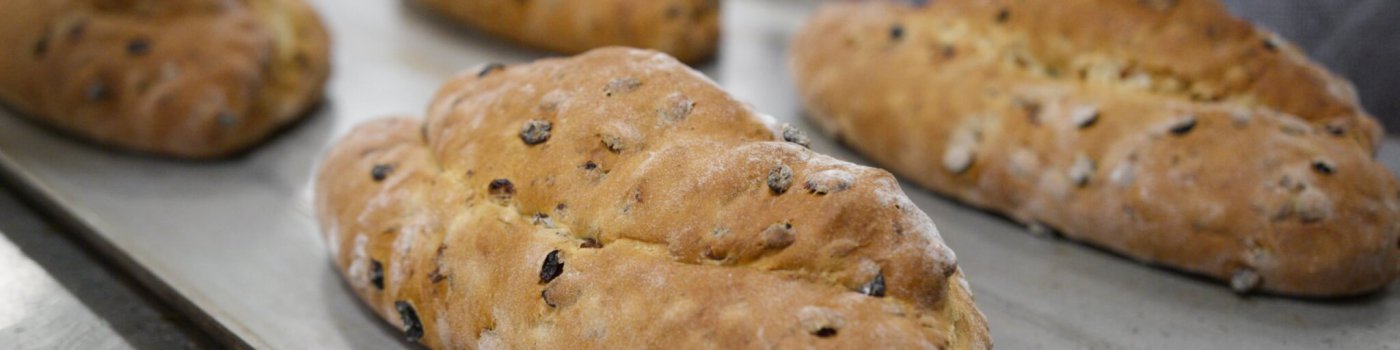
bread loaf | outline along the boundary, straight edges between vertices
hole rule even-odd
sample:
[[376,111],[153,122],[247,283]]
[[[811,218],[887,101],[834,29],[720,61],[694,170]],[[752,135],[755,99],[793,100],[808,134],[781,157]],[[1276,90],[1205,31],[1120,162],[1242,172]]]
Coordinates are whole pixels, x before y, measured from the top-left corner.
[[69,133],[103,144],[138,151],[177,157],[200,158],[223,156],[245,149],[303,114],[319,100],[328,69],[327,34],[313,11],[300,0],[194,0],[172,1],[138,0],[6,0],[0,6],[0,98],[18,112]]
[[809,116],[831,134],[883,166],[937,192],[1038,228],[1055,229],[1067,236],[1141,260],[1228,281],[1237,291],[1261,290],[1300,296],[1338,296],[1367,292],[1387,285],[1400,273],[1400,229],[1395,178],[1372,157],[1381,134],[1376,122],[1359,108],[1350,85],[1311,63],[1289,43],[1230,15],[1214,0],[1134,1],[1084,0],[941,0],[920,6],[879,2],[830,5],[819,11],[793,41],[792,68]]
[[719,36],[719,16],[720,2],[715,0],[640,1],[634,0],[544,1],[495,0],[419,0],[426,8],[489,33],[537,48],[572,54],[604,46],[618,45],[653,49],[665,52],[685,62],[695,63],[711,57],[715,51]]
[[[549,59],[518,66],[493,65],[452,78],[432,100],[426,120],[402,117],[373,121],[357,127],[332,147],[316,178],[316,211],[335,262],[358,295],[411,339],[433,348],[808,348],[989,348],[988,331],[954,259],[931,221],[907,199],[889,173],[838,161],[784,139],[784,130],[728,96],[712,82],[662,52],[607,47],[567,59]],[[786,138],[801,142],[802,136],[789,128]]]

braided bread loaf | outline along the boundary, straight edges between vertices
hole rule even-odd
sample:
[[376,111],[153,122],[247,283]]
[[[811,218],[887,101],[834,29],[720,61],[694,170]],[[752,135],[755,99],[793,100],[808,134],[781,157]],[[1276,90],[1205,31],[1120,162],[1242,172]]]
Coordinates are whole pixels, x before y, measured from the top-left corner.
[[685,62],[695,63],[711,57],[715,52],[719,37],[719,0],[642,1],[630,0],[546,1],[500,0],[418,0],[427,8],[495,35],[538,48],[572,54],[579,53],[595,48],[616,45],[653,49],[665,52]]
[[548,59],[521,66],[492,65],[451,79],[432,100],[427,119],[393,118],[362,124],[333,147],[317,175],[316,211],[335,261],[358,294],[386,319],[405,330],[409,338],[434,348],[640,348],[663,344],[678,348],[766,348],[843,347],[976,349],[990,346],[986,327],[954,260],[931,221],[904,196],[891,174],[818,155],[804,147],[805,137],[793,129],[781,128],[731,98],[709,80],[662,53],[609,47],[566,59]]
[[0,98],[25,115],[90,140],[127,149],[177,157],[198,158],[222,156],[241,151],[304,114],[319,101],[328,70],[328,36],[314,12],[300,0],[195,0],[173,1],[137,0],[6,0],[0,5]]
[[1331,296],[1361,293],[1383,287],[1400,274],[1400,209],[1395,178],[1372,157],[1381,129],[1358,107],[1350,85],[1311,63],[1291,45],[1230,15],[1214,0],[1133,1],[1087,0],[943,0],[920,6],[878,2],[828,5],[797,36],[791,51],[796,80],[811,117],[826,130],[879,163],[935,191],[1031,225],[1056,229],[1068,236],[1139,259],[1224,280],[1241,292],[1259,289],[1292,295]]

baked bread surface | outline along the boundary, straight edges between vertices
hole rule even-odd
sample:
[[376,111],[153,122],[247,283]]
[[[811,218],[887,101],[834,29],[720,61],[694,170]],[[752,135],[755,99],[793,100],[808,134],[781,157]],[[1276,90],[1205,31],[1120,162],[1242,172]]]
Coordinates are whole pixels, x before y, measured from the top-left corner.
[[171,1],[141,0],[11,0],[0,2],[0,84],[0,98],[18,112],[69,133],[103,144],[137,151],[184,158],[222,157],[246,149],[303,114],[319,101],[328,71],[328,37],[316,14],[301,0],[193,0]]
[[1351,85],[1309,62],[1294,46],[1227,13],[1213,0],[1145,1],[1071,0],[970,1],[944,0],[921,6],[883,2],[830,4],[818,12],[793,40],[791,65],[809,116],[828,132],[881,165],[928,188],[974,206],[990,209],[1038,229],[1047,229],[1142,260],[1223,280],[1239,291],[1263,290],[1300,296],[1339,296],[1368,292],[1389,284],[1400,272],[1400,225],[1395,177],[1372,157],[1382,132],[1373,119],[1358,107]]
[[425,7],[453,19],[478,28],[486,32],[537,48],[570,54],[580,53],[595,48],[617,45],[652,49],[665,52],[685,62],[696,63],[712,56],[716,49],[720,34],[719,20],[720,0],[586,0],[582,1],[534,0],[418,0]]
[[906,198],[890,173],[839,161],[804,148],[802,134],[782,128],[729,97],[711,81],[661,52],[607,47],[567,59],[548,59],[517,66],[491,65],[453,77],[432,100],[425,120],[398,116],[360,125],[332,147],[316,178],[316,212],[336,264],[362,299],[409,337],[433,348],[930,348],[977,349],[990,347],[986,325],[950,252],[929,219]]

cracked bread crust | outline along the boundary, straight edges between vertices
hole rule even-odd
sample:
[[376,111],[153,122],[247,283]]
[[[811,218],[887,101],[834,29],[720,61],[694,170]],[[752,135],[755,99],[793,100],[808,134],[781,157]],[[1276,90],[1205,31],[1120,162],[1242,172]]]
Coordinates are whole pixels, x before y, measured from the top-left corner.
[[1263,290],[1298,296],[1342,296],[1368,292],[1389,284],[1400,272],[1400,206],[1395,178],[1372,157],[1381,129],[1357,105],[1350,85],[1311,63],[1289,44],[1228,15],[1217,2],[1198,0],[1160,1],[991,1],[943,0],[922,7],[882,2],[830,5],[819,11],[793,41],[792,69],[809,115],[825,130],[882,165],[934,191],[1036,227],[1051,227],[1067,236],[1143,260],[1228,281],[1237,291]]
[[300,117],[319,101],[328,71],[328,36],[314,12],[300,0],[200,0],[178,1],[130,0],[16,0],[0,2],[0,42],[7,47],[0,56],[0,98],[23,114],[91,141],[136,151],[183,158],[207,158],[231,155],[252,146],[279,128]]
[[932,222],[906,198],[889,173],[838,161],[782,139],[782,128],[731,98],[709,80],[671,58],[655,51],[607,48],[568,58],[466,72],[448,82],[431,102],[426,120],[393,117],[359,126],[330,150],[315,183],[317,214],[336,263],[360,297],[409,336],[432,348],[640,348],[662,343],[684,348],[848,347],[981,349],[991,347],[985,322],[974,304],[951,251],[945,246]]
[[717,48],[720,32],[719,20],[720,2],[716,0],[679,0],[667,1],[633,0],[546,1],[496,0],[417,0],[429,9],[492,34],[537,48],[570,54],[580,53],[595,48],[615,45],[660,50],[688,63],[698,63],[711,57]]

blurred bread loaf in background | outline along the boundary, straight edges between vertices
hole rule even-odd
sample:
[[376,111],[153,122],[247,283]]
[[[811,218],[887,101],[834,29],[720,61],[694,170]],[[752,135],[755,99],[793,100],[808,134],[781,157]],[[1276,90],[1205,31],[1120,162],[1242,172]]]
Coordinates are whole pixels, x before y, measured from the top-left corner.
[[247,149],[303,115],[320,101],[329,69],[328,34],[316,14],[301,0],[193,0],[171,1],[139,0],[6,0],[0,4],[0,99],[23,115],[79,137],[123,149],[182,158],[204,158],[225,156]]
[[794,41],[791,62],[808,113],[824,130],[896,173],[957,200],[1141,260],[1223,280],[1240,292],[1259,290],[1302,296],[1340,296],[1368,292],[1389,284],[1400,272],[1400,200],[1395,177],[1372,157],[1382,134],[1377,122],[1359,106],[1351,85],[1315,64],[1282,38],[1232,16],[1215,0],[1134,1],[1100,0],[941,0],[923,4],[876,2],[830,4],[814,16]]
[[657,1],[617,0],[526,1],[514,0],[416,0],[428,9],[481,30],[528,46],[568,54],[574,54],[605,46],[627,46],[662,51],[684,62],[693,64],[711,57],[715,52],[720,34],[720,0],[679,0]]

